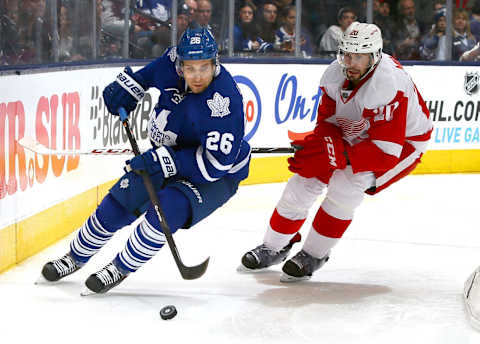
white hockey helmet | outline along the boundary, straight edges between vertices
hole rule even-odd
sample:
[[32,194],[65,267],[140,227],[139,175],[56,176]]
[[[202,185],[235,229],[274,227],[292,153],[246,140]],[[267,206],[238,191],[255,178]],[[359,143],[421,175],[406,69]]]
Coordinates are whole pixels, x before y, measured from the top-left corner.
[[366,76],[379,62],[382,55],[383,41],[380,28],[374,24],[363,23],[357,22],[353,22],[343,33],[338,47],[337,60],[343,68],[346,75],[346,70],[343,59],[345,53],[370,53],[372,57],[372,62],[370,67],[362,78]]

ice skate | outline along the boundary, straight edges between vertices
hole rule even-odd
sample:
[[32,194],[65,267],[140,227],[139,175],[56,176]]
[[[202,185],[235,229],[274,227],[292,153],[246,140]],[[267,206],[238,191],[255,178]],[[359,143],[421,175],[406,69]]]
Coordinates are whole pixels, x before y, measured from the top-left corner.
[[74,258],[68,253],[63,256],[63,257],[46,263],[43,268],[41,274],[40,278],[34,284],[39,284],[43,282],[55,282],[75,272],[80,269],[83,265],[74,260]]
[[285,263],[282,268],[283,273],[280,279],[281,282],[294,282],[311,279],[313,272],[317,270],[326,263],[329,259],[329,252],[322,258],[316,258],[312,256],[303,250],[302,250],[293,257],[286,262]]
[[248,272],[259,271],[273,265],[278,264],[284,261],[287,257],[293,245],[301,240],[301,236],[298,232],[290,241],[288,245],[283,248],[279,251],[276,251],[269,248],[264,244],[260,245],[244,254],[241,261],[241,265],[237,269],[237,271],[242,272]]
[[83,291],[81,293],[82,296],[86,296],[95,293],[105,293],[122,282],[129,274],[121,271],[117,268],[113,262],[112,262],[99,271],[89,276],[86,281],[85,284],[87,288]]
[[480,330],[480,267],[478,267],[468,278],[464,285],[464,291],[463,295],[464,297],[464,302],[467,313],[468,318],[472,326],[478,330]]

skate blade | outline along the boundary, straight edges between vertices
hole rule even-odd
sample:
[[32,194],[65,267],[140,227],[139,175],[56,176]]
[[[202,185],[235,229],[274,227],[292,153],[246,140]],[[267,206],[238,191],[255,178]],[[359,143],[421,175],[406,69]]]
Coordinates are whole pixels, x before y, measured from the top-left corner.
[[478,273],[478,269],[472,273],[469,277],[465,283],[463,297],[468,319],[470,323],[475,329],[480,330],[480,315],[478,311],[478,307],[475,309],[475,303],[478,303],[478,300],[474,300],[474,297],[472,297],[472,292],[476,292],[472,289],[478,288],[478,279],[477,281]]
[[86,287],[80,292],[80,296],[84,297],[92,295],[95,295],[98,294],[92,291]]
[[53,282],[46,279],[45,278],[41,273],[40,276],[35,280],[34,285],[40,285],[53,284],[57,282],[55,281],[53,281]]
[[311,276],[296,277],[294,276],[288,275],[284,273],[283,272],[280,278],[280,282],[287,283],[292,283],[308,280],[312,279],[311,278]]
[[268,270],[268,268],[255,269],[251,269],[246,267],[242,264],[239,264],[241,265],[237,267],[236,271],[239,273],[243,273],[247,274],[250,273],[254,273],[263,272]]

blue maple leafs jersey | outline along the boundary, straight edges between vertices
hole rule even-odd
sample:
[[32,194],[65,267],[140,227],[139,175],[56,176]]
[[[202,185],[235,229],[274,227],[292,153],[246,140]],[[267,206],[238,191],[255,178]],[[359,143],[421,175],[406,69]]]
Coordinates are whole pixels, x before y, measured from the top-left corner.
[[227,175],[238,180],[245,179],[248,175],[251,148],[244,139],[245,123],[245,117],[243,109],[243,100],[235,82],[229,72],[221,65],[218,73],[206,90],[198,94],[186,91],[185,80],[178,75],[175,65],[176,57],[176,47],[166,49],[164,54],[137,72],[144,78],[146,88],[155,87],[161,91],[158,102],[148,124],[149,137],[152,145],[157,147],[163,145],[172,147],[176,153],[178,175],[197,183],[213,182]]

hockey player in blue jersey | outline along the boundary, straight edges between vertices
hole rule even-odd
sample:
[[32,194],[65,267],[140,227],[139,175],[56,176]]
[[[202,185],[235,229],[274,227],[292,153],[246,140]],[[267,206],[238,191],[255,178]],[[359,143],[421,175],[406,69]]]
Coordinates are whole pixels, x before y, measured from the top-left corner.
[[112,188],[95,211],[86,221],[70,244],[70,251],[64,256],[45,264],[41,273],[47,281],[56,281],[80,269],[97,252],[102,248],[118,229],[130,224],[140,215],[146,214],[128,240],[124,249],[116,255],[112,262],[86,279],[87,288],[96,293],[104,293],[121,282],[130,274],[138,269],[156,254],[165,243],[166,239],[141,178],[135,171],[147,171],[151,176],[167,222],[172,233],[181,228],[190,228],[224,204],[236,193],[239,183],[248,176],[251,148],[243,139],[245,124],[242,97],[231,75],[218,61],[218,47],[208,29],[186,29],[177,47],[168,48],[163,55],[135,73],[128,67],[118,75],[116,80],[107,86],[103,93],[105,103],[111,114],[117,115],[120,107],[132,112],[148,88],[155,87],[161,91],[157,104],[148,124],[149,137],[153,147],[146,152],[126,162],[127,171]]

